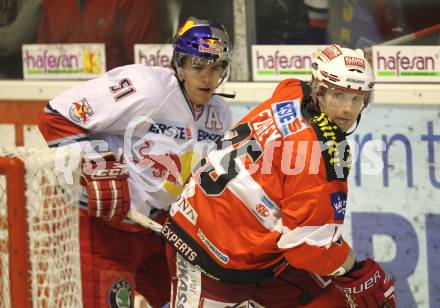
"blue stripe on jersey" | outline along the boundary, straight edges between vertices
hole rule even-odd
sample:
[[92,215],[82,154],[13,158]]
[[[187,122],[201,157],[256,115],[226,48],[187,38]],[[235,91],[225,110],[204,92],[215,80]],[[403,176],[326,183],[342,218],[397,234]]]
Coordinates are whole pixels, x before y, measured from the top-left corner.
[[47,142],[48,146],[52,148],[54,147],[58,147],[61,143],[63,146],[71,144],[77,142],[88,141],[91,139],[85,134],[79,134],[77,135],[71,136],[63,138],[61,138]]

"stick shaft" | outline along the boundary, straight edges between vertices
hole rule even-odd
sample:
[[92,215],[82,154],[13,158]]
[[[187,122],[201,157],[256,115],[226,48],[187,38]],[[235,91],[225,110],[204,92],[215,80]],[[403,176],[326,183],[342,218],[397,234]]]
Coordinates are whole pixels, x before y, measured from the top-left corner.
[[162,225],[144,215],[135,209],[131,208],[128,213],[127,216],[129,218],[133,221],[139,224],[148,229],[150,229],[155,232],[159,234],[161,233]]
[[421,38],[437,32],[440,32],[440,24],[436,24],[438,25],[431,26],[421,30],[405,35],[402,36],[391,40],[380,43],[379,45],[397,45],[407,43],[418,38]]

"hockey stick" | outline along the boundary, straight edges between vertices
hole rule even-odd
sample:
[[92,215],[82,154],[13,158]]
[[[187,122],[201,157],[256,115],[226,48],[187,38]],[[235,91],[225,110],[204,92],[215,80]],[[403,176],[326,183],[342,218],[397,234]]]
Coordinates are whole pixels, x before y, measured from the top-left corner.
[[440,24],[438,24],[420,30],[394,39],[380,43],[379,45],[386,45],[384,46],[391,45],[398,45],[407,43],[419,38],[421,38],[437,32],[440,32]]
[[[431,26],[412,33],[408,34],[377,44],[378,45],[383,46],[398,45],[405,44],[419,38],[422,38],[435,33],[440,32],[440,24],[436,24],[436,25]],[[371,52],[371,47],[368,47],[363,50],[366,52]]]
[[143,226],[144,227],[153,231],[160,235],[162,229],[162,225],[153,220],[149,218],[145,215],[141,213],[137,210],[131,207],[127,214],[127,217],[133,221]]

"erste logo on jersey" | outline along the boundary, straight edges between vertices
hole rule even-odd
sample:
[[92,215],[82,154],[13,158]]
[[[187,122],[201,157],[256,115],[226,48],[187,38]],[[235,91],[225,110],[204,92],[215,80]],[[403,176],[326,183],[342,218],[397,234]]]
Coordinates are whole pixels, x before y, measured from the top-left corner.
[[191,129],[186,125],[179,123],[164,122],[160,123],[161,122],[156,122],[150,126],[149,131],[150,132],[157,134],[161,134],[175,139],[187,140],[192,138],[192,136]]
[[81,121],[84,125],[93,114],[94,114],[92,109],[86,99],[87,98],[82,98],[82,99],[76,102],[72,103],[71,107],[69,109],[69,115],[72,120],[78,123],[81,123]]
[[334,210],[334,220],[344,220],[345,216],[347,198],[347,194],[344,192],[335,192],[335,193],[330,194],[331,204]]
[[286,101],[272,104],[272,108],[275,118],[278,127],[280,131],[284,138],[290,135],[300,132],[308,127],[302,120],[302,116],[300,110],[300,99],[297,99],[293,101]]
[[198,131],[197,141],[209,140],[212,141],[217,142],[223,137],[221,136],[223,135],[212,132],[207,131],[200,129]]

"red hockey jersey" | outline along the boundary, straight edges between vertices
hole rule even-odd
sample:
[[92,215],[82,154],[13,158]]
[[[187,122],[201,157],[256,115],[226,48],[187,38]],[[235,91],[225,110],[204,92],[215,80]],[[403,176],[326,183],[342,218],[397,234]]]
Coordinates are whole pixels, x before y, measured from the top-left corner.
[[272,97],[253,110],[238,123],[233,130],[218,143],[216,150],[211,151],[201,162],[179,200],[173,204],[170,211],[171,219],[161,232],[172,246],[192,263],[200,266],[205,273],[215,278],[233,282],[255,282],[272,276],[287,262],[293,266],[322,275],[330,274],[340,267],[348,256],[349,247],[341,236],[341,226],[344,219],[347,194],[347,179],[350,163],[349,148],[343,134],[329,117],[314,108],[307,93],[309,89],[305,84],[297,80],[289,79],[280,83]]

